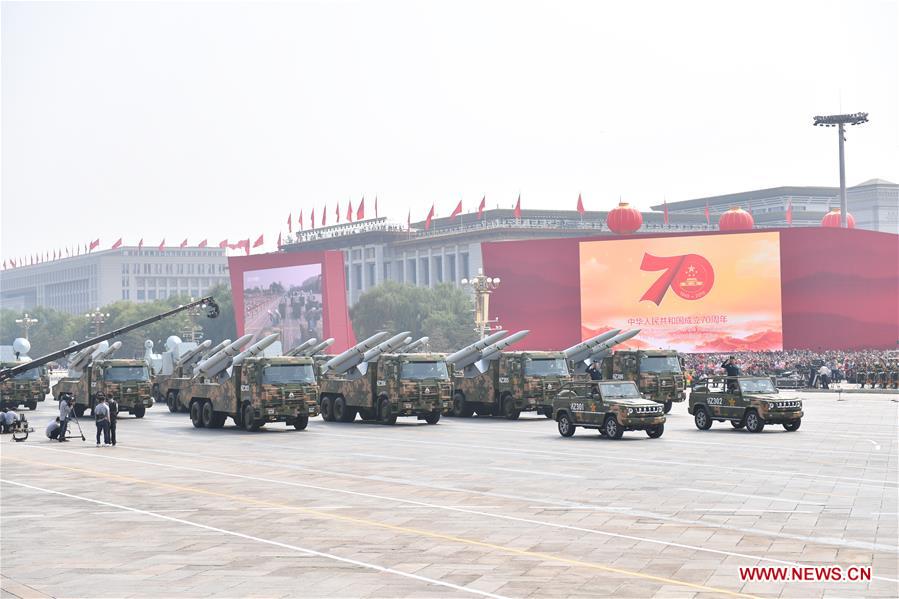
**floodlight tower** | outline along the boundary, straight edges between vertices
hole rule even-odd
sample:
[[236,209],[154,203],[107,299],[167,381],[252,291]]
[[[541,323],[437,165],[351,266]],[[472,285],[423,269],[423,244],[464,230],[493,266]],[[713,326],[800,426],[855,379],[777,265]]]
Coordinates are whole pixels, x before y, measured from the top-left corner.
[[844,128],[846,124],[853,125],[858,125],[868,122],[868,113],[864,112],[857,113],[823,116],[815,116],[813,126],[838,127],[839,153],[840,195],[840,228],[847,228],[847,207],[845,177],[844,143],[845,141]]
[[15,323],[21,325],[23,329],[24,333],[24,337],[27,341],[29,333],[29,329],[34,325],[39,323],[39,320],[31,317],[28,313],[24,313],[23,317],[15,320]]
[[483,275],[483,269],[479,267],[477,276],[470,279],[462,279],[460,282],[463,287],[469,287],[474,291],[476,303],[475,306],[475,316],[476,330],[482,339],[487,336],[488,332],[493,321],[489,320],[489,298],[491,293],[500,285],[501,281],[499,277],[491,277]]

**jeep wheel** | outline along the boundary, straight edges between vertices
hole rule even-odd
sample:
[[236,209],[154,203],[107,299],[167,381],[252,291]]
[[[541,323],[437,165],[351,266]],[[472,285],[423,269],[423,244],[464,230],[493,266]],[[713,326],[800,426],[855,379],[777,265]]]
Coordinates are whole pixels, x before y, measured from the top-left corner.
[[424,420],[425,420],[427,424],[432,425],[437,424],[439,421],[441,416],[440,412],[433,412],[424,416]]
[[244,405],[242,413],[242,423],[244,430],[252,432],[256,431],[260,428],[260,424],[255,419],[255,411],[251,404],[248,403]]
[[553,419],[553,415],[552,408],[550,407],[546,407],[543,412],[544,416],[549,419]]
[[603,426],[606,436],[612,439],[620,439],[623,435],[624,430],[619,424],[615,416],[610,414],[606,419]]
[[706,430],[710,429],[712,425],[712,421],[705,407],[698,407],[694,415],[694,420],[696,427],[700,430]]
[[200,409],[201,413],[201,418],[203,426],[207,428],[213,428],[215,413],[211,401],[206,400],[202,404]]
[[391,425],[395,424],[397,417],[393,410],[389,399],[385,398],[381,401],[380,406],[379,420],[382,424]]
[[520,415],[520,411],[516,409],[514,399],[511,397],[506,397],[503,403],[503,415],[506,419],[511,420],[517,420]]
[[744,418],[746,427],[747,430],[752,433],[759,433],[763,431],[765,424],[758,414],[755,410],[749,410]]
[[191,403],[190,410],[190,418],[192,423],[195,428],[202,428],[203,426],[202,418],[201,414],[202,402],[200,401],[195,401]]
[[35,401],[30,401],[25,403],[25,407],[30,410],[35,410],[37,406],[37,402]]
[[575,431],[575,427],[571,420],[570,416],[564,412],[559,415],[558,420],[558,429],[561,436],[566,437],[570,437],[574,435]]
[[179,408],[178,403],[177,394],[174,390],[170,390],[166,396],[166,403],[167,407],[171,413],[177,413]]
[[801,424],[801,419],[797,419],[797,420],[783,424],[784,429],[789,432],[793,432],[799,429]]
[[135,418],[143,418],[145,414],[146,410],[146,408],[142,405],[138,405],[133,408],[132,413],[133,414]]
[[664,424],[659,424],[647,430],[646,432],[649,438],[655,439],[661,437],[664,431]]
[[309,415],[303,415],[298,417],[293,423],[294,428],[297,430],[303,430],[307,427],[309,419]]
[[453,416],[469,418],[473,415],[474,411],[470,406],[468,406],[464,397],[460,392],[455,392],[453,398],[453,408],[452,412]]
[[333,420],[340,422],[349,422],[349,410],[346,404],[346,399],[342,396],[338,396],[333,402]]
[[320,406],[321,410],[321,415],[323,420],[329,422],[334,422],[333,405],[333,399],[329,396],[322,398]]
[[672,400],[668,400],[664,402],[663,410],[665,414],[669,413],[672,408],[673,403]]
[[731,425],[733,428],[738,430],[744,428],[745,424],[745,419],[742,419],[738,421],[730,421]]

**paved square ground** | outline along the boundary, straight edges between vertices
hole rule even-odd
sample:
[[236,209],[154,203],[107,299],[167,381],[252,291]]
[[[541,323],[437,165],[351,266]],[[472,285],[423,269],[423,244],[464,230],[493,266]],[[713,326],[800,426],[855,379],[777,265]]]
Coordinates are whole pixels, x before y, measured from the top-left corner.
[[[141,421],[126,416],[119,422],[119,446],[95,448],[91,418],[82,419],[88,442],[51,443],[40,434],[56,407],[49,401],[27,415],[38,432],[24,444],[0,440],[2,597],[451,597],[475,595],[495,597],[899,597],[897,522],[897,416],[899,405],[887,395],[829,395],[804,393],[806,417],[800,430],[792,434],[775,425],[756,435],[718,423],[709,431],[697,431],[683,403],[674,407],[663,437],[654,441],[635,431],[616,442],[580,428],[570,440],[559,436],[553,421],[524,415],[521,420],[444,418],[436,427],[408,419],[393,426],[312,422],[304,432],[276,424],[258,432],[193,429],[186,414],[171,414],[157,405]],[[801,565],[871,566],[874,579],[862,582],[742,582],[740,567],[791,567]]]

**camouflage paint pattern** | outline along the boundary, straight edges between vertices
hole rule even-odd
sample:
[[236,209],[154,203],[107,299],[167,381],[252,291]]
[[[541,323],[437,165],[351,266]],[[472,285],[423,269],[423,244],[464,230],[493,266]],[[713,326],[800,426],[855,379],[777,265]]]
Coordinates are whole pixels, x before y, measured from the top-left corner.
[[601,365],[603,379],[635,381],[642,395],[658,403],[679,402],[686,400],[685,385],[685,379],[681,368],[678,372],[671,371],[659,372],[644,372],[641,368],[641,364],[646,357],[675,357],[679,359],[679,354],[673,350],[624,350],[615,352],[610,356],[603,358]]
[[71,393],[75,399],[75,409],[82,414],[85,409],[93,409],[98,394],[103,393],[107,398],[114,397],[118,403],[120,412],[137,413],[141,414],[154,404],[151,380],[107,381],[105,375],[107,369],[115,367],[145,367],[149,373],[148,363],[142,359],[109,359],[96,361],[87,367],[80,378],[65,377],[59,380],[52,390],[53,396],[58,399],[61,393]]
[[[36,409],[36,403],[45,399],[44,383],[38,374],[27,370],[22,377],[8,379],[0,384],[0,409],[7,408],[16,408],[24,405],[30,409]],[[3,362],[1,367],[11,367],[21,364],[21,362]],[[35,378],[25,378],[30,376],[35,376]]]
[[[557,421],[562,414],[567,414],[575,426],[587,428],[601,428],[605,423],[607,418],[614,417],[624,430],[648,430],[665,423],[666,419],[663,409],[657,402],[639,397],[629,398],[603,397],[602,383],[620,383],[619,379],[606,381],[574,382],[564,385],[553,401],[553,417]],[[634,394],[639,396],[639,391],[635,389]]]
[[794,396],[782,396],[778,393],[749,393],[737,392],[730,387],[730,383],[745,380],[753,380],[767,377],[710,377],[697,380],[691,393],[687,411],[693,416],[700,407],[707,410],[713,420],[743,422],[747,413],[751,410],[755,410],[766,424],[781,424],[794,422],[803,418],[802,401]]

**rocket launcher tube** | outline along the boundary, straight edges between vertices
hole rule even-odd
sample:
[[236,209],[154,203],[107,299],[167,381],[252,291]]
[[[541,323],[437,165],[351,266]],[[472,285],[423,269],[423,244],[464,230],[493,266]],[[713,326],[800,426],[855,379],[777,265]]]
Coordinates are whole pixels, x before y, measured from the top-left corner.
[[502,350],[511,345],[519,341],[529,334],[530,330],[522,330],[511,335],[484,349],[481,353],[480,360],[486,362],[497,358]]
[[594,348],[621,333],[621,329],[613,329],[608,331],[563,350],[564,358],[574,361],[580,361],[585,359],[594,352]]
[[209,349],[202,355],[201,359],[205,359],[214,355],[223,349],[227,346],[232,342],[230,339],[226,339],[221,342],[215,346]]
[[331,346],[335,342],[335,338],[330,338],[325,340],[311,348],[309,348],[300,354],[301,356],[306,357],[311,357],[321,352]]
[[346,371],[360,363],[365,353],[369,350],[375,347],[387,337],[389,333],[385,331],[381,331],[354,346],[326,362],[323,368],[323,372],[334,372],[341,373]]
[[500,330],[446,357],[446,362],[457,368],[461,368],[473,363],[478,360],[483,350],[501,339],[509,332],[505,330]]
[[593,348],[589,356],[585,360],[586,363],[597,359],[601,354],[622,343],[634,337],[640,333],[640,329],[633,329],[620,334]]
[[99,344],[83,349],[75,354],[69,361],[69,370],[82,370],[90,362],[92,354],[96,351],[98,352]]
[[311,347],[317,343],[317,338],[311,338],[297,346],[284,353],[285,356],[296,356],[301,354],[305,350]]
[[187,351],[184,355],[179,358],[175,364],[175,368],[179,368],[189,363],[195,359],[197,359],[201,356],[203,352],[212,346],[212,340],[206,340],[194,348]]
[[429,341],[429,337],[425,336],[403,346],[397,349],[396,352],[399,353],[411,353],[416,350],[420,349],[423,346]]
[[244,351],[235,356],[232,361],[232,365],[239,365],[244,359],[261,354],[264,350],[278,340],[280,333],[274,333],[266,337],[254,344]]
[[92,361],[96,361],[110,358],[122,345],[121,341],[117,341],[105,349],[96,353],[92,357]]
[[205,359],[196,365],[194,373],[195,378],[201,375],[210,377],[226,369],[230,364],[230,359],[239,353],[241,348],[252,339],[253,334],[248,334],[239,338],[211,356]]
[[369,362],[374,360],[383,353],[390,352],[398,348],[411,342],[411,338],[408,331],[397,334],[364,353],[362,358],[362,362]]

